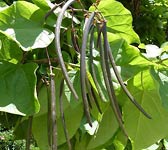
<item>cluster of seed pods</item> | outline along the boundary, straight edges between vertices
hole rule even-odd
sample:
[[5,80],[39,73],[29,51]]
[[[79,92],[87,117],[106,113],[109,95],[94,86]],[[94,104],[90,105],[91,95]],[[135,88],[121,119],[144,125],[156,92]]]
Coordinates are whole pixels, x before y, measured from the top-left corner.
[[[90,68],[90,73],[92,76],[93,80],[101,100],[103,96],[101,89],[100,91],[100,86],[97,80],[94,66],[93,61],[93,52],[94,44],[99,51],[100,55],[100,60],[101,68],[109,100],[114,113],[120,127],[124,134],[128,137],[127,133],[123,125],[122,116],[116,97],[110,69],[112,67],[119,84],[130,100],[137,108],[140,111],[148,118],[151,119],[151,117],[137,102],[128,90],[125,85],[117,69],[111,50],[110,45],[108,41],[107,32],[106,22],[107,22],[99,12],[87,12],[87,16],[85,18],[85,23],[83,31],[81,49],[75,45],[74,46],[79,53],[80,57],[80,81],[83,104],[85,114],[88,122],[90,126],[92,126],[92,122],[89,105],[88,98],[89,97],[93,99],[100,113],[102,113],[98,103],[93,89],[88,79],[86,71],[86,54],[87,44],[89,41],[89,50],[90,58],[89,56]],[[55,40],[56,52],[58,56],[59,63],[64,77],[64,79],[70,90],[75,98],[78,99],[78,95],[73,86],[68,75],[62,55],[61,51],[60,38],[61,37],[60,33],[62,21],[65,13],[72,3],[80,1],[72,0],[68,0],[62,7],[57,19],[55,31]],[[64,117],[62,102],[61,102],[63,90],[63,81],[60,89],[60,107],[61,115],[64,127],[64,130],[68,145],[69,149],[70,150],[71,148],[70,140],[69,140]],[[94,35],[95,31],[97,33],[96,40]],[[76,43],[76,41],[72,41],[72,43]],[[95,40],[97,42],[95,45]],[[52,147],[57,147],[56,145]],[[71,39],[74,40],[74,38]]]

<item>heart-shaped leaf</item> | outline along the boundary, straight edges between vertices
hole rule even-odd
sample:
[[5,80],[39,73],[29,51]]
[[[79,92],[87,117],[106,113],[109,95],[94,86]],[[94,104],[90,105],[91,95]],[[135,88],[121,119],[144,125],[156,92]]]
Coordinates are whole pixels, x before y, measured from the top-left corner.
[[5,62],[1,62],[0,65],[0,111],[26,116],[24,115],[33,115],[33,114],[38,112],[39,110],[39,104],[37,100],[36,91],[36,79],[35,72],[37,68],[37,64],[32,63],[21,65],[20,64],[16,65],[11,63]]
[[124,117],[125,127],[127,131],[133,142],[132,142],[134,149],[135,150],[141,150],[144,148],[148,147],[156,142],[161,139],[167,136],[168,126],[167,127],[168,117],[168,112],[167,110],[163,108],[159,93],[158,85],[153,78],[149,70],[146,70],[136,75],[133,79],[128,82],[128,88],[139,103],[152,117],[152,119],[149,119],[144,116],[135,106],[128,101],[126,102],[123,111],[124,109]]
[[20,1],[16,2],[5,10],[1,11],[0,16],[0,30],[4,31],[4,32],[12,38],[18,43],[19,43],[23,50],[27,51],[33,49],[46,47],[51,43],[54,38],[54,33],[48,30],[43,28],[42,24],[44,20],[44,12],[41,10],[35,5],[31,3],[29,3],[25,1]]

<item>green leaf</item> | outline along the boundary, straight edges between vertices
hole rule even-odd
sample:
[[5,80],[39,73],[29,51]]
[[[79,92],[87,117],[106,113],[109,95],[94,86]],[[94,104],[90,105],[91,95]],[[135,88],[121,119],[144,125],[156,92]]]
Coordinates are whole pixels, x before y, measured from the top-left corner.
[[[109,32],[123,38],[129,43],[140,43],[138,35],[135,33],[132,27],[132,19],[131,12],[124,7],[121,3],[114,0],[101,0],[98,6],[98,10],[101,11],[102,15],[104,16],[107,21],[108,32]],[[94,8],[92,7],[91,9],[93,10]]]
[[157,83],[158,85],[159,83],[159,89],[160,97],[162,101],[163,106],[168,110],[168,100],[167,102],[168,96],[168,69],[163,69],[165,68],[157,70],[152,69],[151,72],[152,75]]
[[[44,150],[49,149],[48,141],[48,137],[47,132],[48,132],[47,127],[47,114],[45,114],[34,118],[33,123],[33,134],[41,150]],[[77,106],[79,107],[74,108],[74,109],[71,107],[70,106],[64,111],[65,115],[66,126],[68,131],[69,138],[73,138],[72,137],[76,132],[80,125],[81,120],[83,115],[83,108],[81,104]],[[58,133],[58,145],[60,145],[66,142],[65,136],[64,134],[62,122],[60,116],[58,119],[57,117]],[[39,130],[39,126],[40,128],[40,133]]]
[[39,110],[39,104],[37,100],[36,91],[36,79],[35,72],[37,68],[37,64],[32,63],[21,65],[20,64],[16,65],[11,63],[5,62],[1,62],[0,65],[0,111],[21,115],[33,115],[33,114],[38,112]]
[[8,7],[8,6],[4,1],[0,1],[0,11],[1,11]]
[[115,117],[111,107],[109,106],[108,106],[106,111],[105,112],[102,117],[102,119],[99,125],[97,133],[93,136],[88,145],[87,149],[89,150],[94,149],[98,147],[100,147],[107,143],[114,135],[116,132],[118,128],[118,124]]
[[54,33],[48,30],[43,28],[41,23],[44,21],[44,12],[41,10],[36,6],[31,3],[30,3],[24,1],[20,1],[16,2],[6,9],[0,12],[0,29],[16,41],[21,46],[23,50],[27,51],[33,49],[46,47],[51,43],[54,38]]
[[109,39],[109,40],[111,48],[116,65],[118,65],[119,70],[118,70],[119,72],[122,76],[124,81],[127,80],[135,75],[139,72],[149,67],[149,65],[153,65],[154,64],[145,58],[141,56],[140,51],[134,46],[130,45],[123,39],[119,38],[114,40],[110,34]]
[[109,40],[111,49],[113,54],[113,56],[117,65],[121,65],[119,66],[125,65],[129,63],[134,59],[140,55],[140,54],[139,50],[135,47],[131,45],[128,44],[125,40],[120,38],[115,40],[110,36],[109,35]]
[[50,3],[51,5],[51,2],[47,0],[32,0],[37,6],[44,10],[49,11],[50,9],[49,5],[47,4]]
[[165,110],[162,106],[162,105],[159,92],[158,85],[155,81],[151,75],[149,70],[148,70],[141,72],[134,77],[133,79],[128,82],[128,86],[127,86],[135,98],[139,103],[152,117],[152,119],[147,118],[129,101],[126,102],[124,108],[123,107],[123,112],[125,127],[127,131],[133,142],[133,146],[135,150],[141,150],[144,148],[148,147],[158,141],[158,140],[163,138],[167,136],[168,126],[167,127],[168,117],[168,111]]
[[1,60],[6,61],[8,61],[13,63],[17,63],[17,62],[21,61],[22,57],[22,52],[20,48],[17,43],[10,38],[4,34],[0,32],[0,62]]

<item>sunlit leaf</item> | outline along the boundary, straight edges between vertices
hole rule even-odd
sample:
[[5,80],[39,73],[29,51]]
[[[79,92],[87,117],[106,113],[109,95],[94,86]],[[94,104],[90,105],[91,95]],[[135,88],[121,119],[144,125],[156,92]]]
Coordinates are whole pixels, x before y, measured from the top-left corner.
[[121,74],[124,81],[127,80],[135,75],[139,72],[149,67],[149,65],[153,65],[150,61],[145,58],[141,56],[140,51],[134,46],[130,45],[123,39],[119,38],[114,40],[110,33],[109,36],[109,40],[111,48],[116,65],[118,65],[120,68],[119,73]]
[[165,68],[157,70],[152,69],[151,72],[152,75],[157,83],[158,83],[160,96],[162,101],[163,106],[168,110],[168,99],[167,101],[168,97],[168,69],[163,69]]
[[[118,35],[118,36],[123,38],[129,43],[139,43],[139,38],[137,34],[134,31],[132,27],[132,19],[131,12],[124,7],[121,3],[114,0],[101,0],[98,6],[98,10],[101,11],[102,15],[104,16],[107,21],[108,32]],[[90,8],[93,10],[94,8],[95,7]]]
[[5,10],[1,11],[0,16],[0,30],[4,31],[4,32],[12,38],[26,51],[37,48],[41,48],[46,47],[51,43],[54,38],[54,34],[50,31],[42,27],[42,24],[44,20],[44,12],[39,9],[36,5],[23,1],[20,1],[16,2]]
[[124,120],[126,129],[133,142],[133,146],[135,150],[140,150],[144,148],[148,147],[153,144],[157,141],[167,136],[168,126],[167,127],[168,115],[168,111],[162,107],[162,103],[160,97],[158,86],[158,85],[152,77],[149,70],[146,70],[136,75],[133,79],[128,82],[128,88],[139,103],[152,117],[152,119],[149,119],[144,116],[130,101],[127,101],[124,107]]

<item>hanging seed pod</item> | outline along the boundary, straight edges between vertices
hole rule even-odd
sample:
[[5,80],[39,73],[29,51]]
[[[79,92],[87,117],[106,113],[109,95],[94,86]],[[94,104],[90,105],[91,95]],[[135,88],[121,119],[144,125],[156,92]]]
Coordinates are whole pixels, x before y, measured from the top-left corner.
[[108,41],[106,41],[108,50],[108,55],[113,69],[118,81],[121,86],[121,87],[128,97],[132,103],[136,106],[138,110],[142,112],[147,118],[151,119],[152,117],[141,107],[131,94],[128,90],[124,84],[124,83],[119,73],[118,72],[115,62],[113,56],[111,52],[111,49],[109,44]]
[[55,31],[55,36],[56,36],[55,38],[56,52],[58,56],[59,63],[63,74],[66,82],[69,88],[73,94],[76,99],[78,99],[78,96],[69,78],[64,62],[61,51],[60,40],[60,30],[62,22],[64,15],[65,12],[68,7],[74,2],[76,1],[74,0],[68,0],[64,5],[62,8],[60,13],[57,19]]
[[107,50],[106,42],[107,36],[106,25],[105,21],[101,27],[99,25],[99,32],[102,32],[103,34],[103,44],[105,45],[102,45],[101,34],[98,36],[100,36],[99,43],[100,52],[101,60],[101,65],[104,79],[106,87],[109,97],[112,109],[113,109],[115,115],[120,127],[125,135],[127,136],[125,137],[128,137],[127,132],[125,130],[124,125],[123,127],[122,116],[116,99],[115,92],[113,87],[109,65]]
[[95,26],[94,25],[91,31],[90,38],[90,44],[89,42],[90,46],[89,48],[90,50],[90,58],[89,56],[90,60],[89,58],[90,64],[90,71],[93,78],[93,80],[97,89],[98,92],[98,96],[99,95],[101,100],[104,100],[105,99],[102,92],[99,84],[96,77],[96,74],[94,66],[93,57],[94,42],[94,30]]
[[86,50],[87,40],[90,29],[94,19],[95,13],[93,12],[87,20],[87,22],[85,22],[84,31],[83,29],[82,45],[81,49],[80,64],[80,74],[81,88],[82,96],[84,107],[85,114],[88,122],[91,127],[92,125],[92,123],[89,110],[87,98],[86,91],[86,82],[85,84],[86,76],[86,66],[85,62]]
[[57,127],[56,112],[56,102],[55,89],[55,85],[54,76],[52,73],[50,76],[51,80],[50,78],[51,93],[51,113],[52,127],[52,150],[57,150],[57,144],[58,146],[57,139]]

